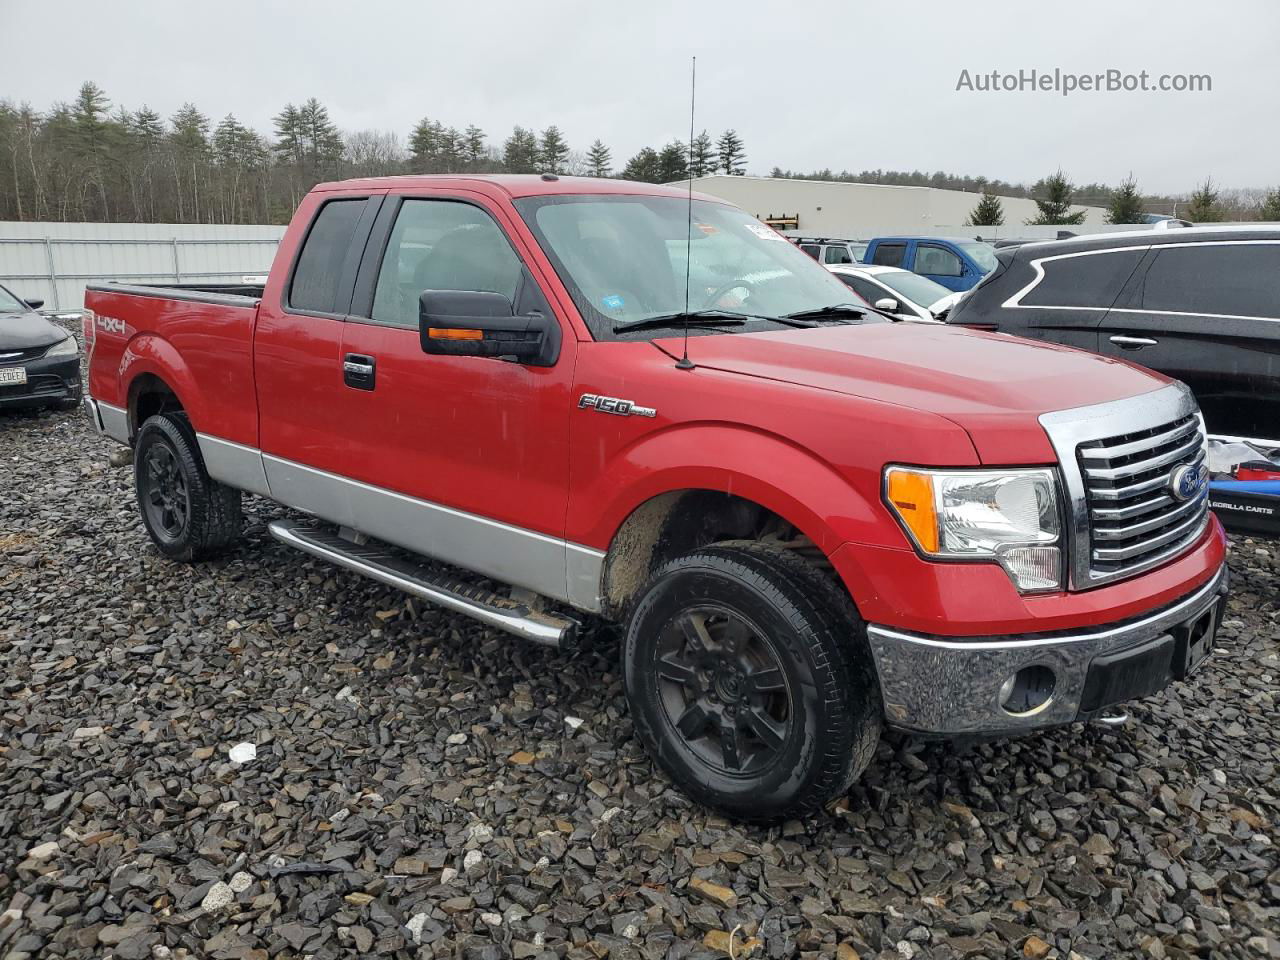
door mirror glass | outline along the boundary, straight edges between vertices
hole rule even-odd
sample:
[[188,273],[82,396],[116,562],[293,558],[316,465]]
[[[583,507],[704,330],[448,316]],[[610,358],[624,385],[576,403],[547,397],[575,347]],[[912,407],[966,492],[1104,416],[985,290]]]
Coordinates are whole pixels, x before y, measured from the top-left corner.
[[538,310],[522,316],[514,316],[512,301],[502,294],[482,291],[426,290],[421,293],[419,300],[419,325],[421,348],[427,354],[505,358],[532,365],[552,365],[555,360],[555,338],[548,335],[555,320]]

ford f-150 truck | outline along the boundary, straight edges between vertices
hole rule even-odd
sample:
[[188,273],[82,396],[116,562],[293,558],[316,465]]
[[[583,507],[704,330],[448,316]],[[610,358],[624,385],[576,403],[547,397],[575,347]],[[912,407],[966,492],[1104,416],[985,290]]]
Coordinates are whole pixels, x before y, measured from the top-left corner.
[[570,647],[585,613],[625,623],[621,660],[633,725],[652,756],[692,796],[738,817],[765,820],[810,812],[847,787],[869,762],[883,726],[932,736],[1007,735],[1082,720],[1187,676],[1208,653],[1226,589],[1224,533],[1206,509],[1203,422],[1187,388],[1156,373],[1056,345],[943,326],[894,324],[851,299],[840,281],[768,227],[727,203],[644,183],[540,176],[378,178],[319,185],[301,203],[263,287],[93,285],[88,291],[89,415],[99,431],[131,446],[141,519],[160,553],[182,561],[208,556],[237,537],[242,491],[295,508],[269,527],[282,543],[532,640]]

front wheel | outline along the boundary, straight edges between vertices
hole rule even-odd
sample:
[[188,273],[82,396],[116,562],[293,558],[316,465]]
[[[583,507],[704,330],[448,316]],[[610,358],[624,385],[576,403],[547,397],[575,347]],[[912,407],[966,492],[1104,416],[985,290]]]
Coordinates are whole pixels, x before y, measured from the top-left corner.
[[140,512],[148,533],[159,550],[170,558],[186,561],[200,559],[215,553],[235,540],[242,525],[241,495],[239,490],[218,483],[208,476],[191,426],[183,414],[158,414],[147,419],[138,432],[134,458],[135,485]]
[[847,788],[870,762],[882,727],[879,689],[853,606],[820,571],[783,549],[748,541],[713,545],[667,563],[656,572],[636,604],[627,629],[623,666],[627,695],[638,734],[656,761],[689,796],[740,819],[764,821],[807,815]]

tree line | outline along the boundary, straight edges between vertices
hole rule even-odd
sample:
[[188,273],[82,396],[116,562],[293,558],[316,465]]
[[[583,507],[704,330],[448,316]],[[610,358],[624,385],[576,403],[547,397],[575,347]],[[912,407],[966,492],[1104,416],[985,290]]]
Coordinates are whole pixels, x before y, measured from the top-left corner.
[[[744,175],[748,156],[742,137],[732,128],[714,137],[704,129],[692,142],[643,147],[626,161],[616,163],[610,148],[598,138],[585,149],[575,149],[555,124],[541,131],[517,125],[506,138],[494,142],[474,123],[458,128],[424,117],[402,138],[398,132],[379,130],[340,131],[323,104],[312,98],[300,104],[286,104],[273,119],[271,136],[252,129],[230,114],[216,121],[188,102],[166,119],[146,105],[134,110],[114,105],[94,82],[85,82],[74,99],[43,112],[0,99],[0,220],[286,223],[302,196],[317,182],[353,177],[421,173],[549,173],[621,178],[660,183],[717,173]],[[927,186],[983,193],[974,214],[976,226],[1003,222],[998,196],[1029,197],[1041,204],[1037,222],[1072,224],[1072,204],[1106,205],[1112,217],[1136,217],[1142,212],[1170,214],[1196,221],[1280,219],[1280,190],[1221,190],[1208,179],[1187,197],[1140,195],[1132,176],[1120,185],[1070,183],[1061,171],[1028,186],[995,179],[938,172],[882,170],[796,172],[773,167],[771,177]]]
[[[1169,214],[1162,209],[1148,210],[1149,201],[1140,193],[1136,179],[1132,173],[1116,188],[1106,188],[1106,223],[1120,225],[1146,223],[1148,214],[1175,216],[1194,223],[1259,220],[1280,222],[1280,187],[1264,192],[1253,191],[1248,201],[1241,201],[1242,190],[1226,197],[1210,178],[1206,178],[1179,207],[1175,201]],[[1078,189],[1060,168],[1053,174],[1038,181],[1030,195],[1037,205],[1038,215],[1024,222],[1029,225],[1078,225],[1084,222],[1087,211],[1070,209],[1078,202]],[[966,226],[999,226],[1005,223],[1002,201],[994,190],[984,185],[981,198],[970,213]]]
[[274,118],[271,137],[252,129],[229,114],[216,122],[189,102],[166,119],[148,107],[114,109],[106,93],[93,82],[85,82],[72,102],[57,104],[44,113],[0,99],[0,220],[286,223],[300,199],[316,183],[344,178],[419,173],[552,173],[666,182],[718,172],[745,174],[746,152],[742,138],[732,129],[713,139],[705,129],[692,143],[643,148],[616,170],[612,150],[598,138],[584,150],[574,150],[556,125],[540,131],[518,125],[499,143],[474,124],[459,128],[425,117],[403,139],[396,131],[341,131],[317,99],[286,105]]

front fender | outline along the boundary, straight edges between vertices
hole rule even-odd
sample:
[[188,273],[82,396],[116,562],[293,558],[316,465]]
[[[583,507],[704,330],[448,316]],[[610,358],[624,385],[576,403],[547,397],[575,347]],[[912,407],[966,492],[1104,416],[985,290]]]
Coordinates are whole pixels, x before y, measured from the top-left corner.
[[848,541],[902,546],[902,534],[879,505],[879,470],[844,466],[843,472],[805,448],[780,435],[741,425],[708,422],[684,424],[646,435],[618,452],[570,497],[569,540],[607,550],[614,533],[634,510],[651,498],[674,491],[694,489],[712,490],[742,497],[775,512],[811,539],[827,555]]

